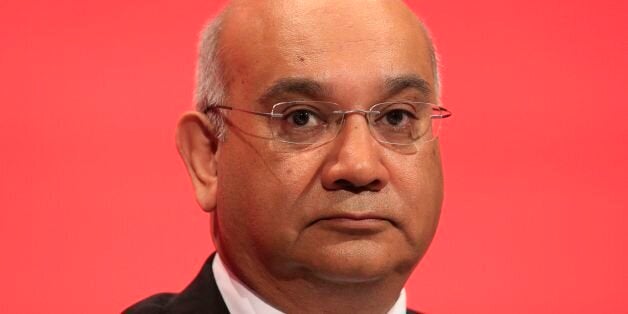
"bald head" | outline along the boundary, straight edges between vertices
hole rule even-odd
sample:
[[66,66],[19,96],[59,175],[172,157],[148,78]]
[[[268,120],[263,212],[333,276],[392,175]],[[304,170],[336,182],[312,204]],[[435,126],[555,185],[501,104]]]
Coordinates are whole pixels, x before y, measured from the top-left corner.
[[[276,0],[263,1],[245,0],[233,0],[227,6],[202,32],[197,70],[196,105],[198,111],[207,112],[210,107],[226,103],[229,93],[229,87],[239,79],[241,84],[246,81],[241,77],[243,59],[255,60],[266,58],[270,49],[275,54],[283,57],[283,61],[289,64],[305,64],[324,61],[316,56],[334,48],[353,46],[359,51],[370,47],[360,47],[362,43],[380,40],[369,48],[382,51],[399,50],[412,55],[408,57],[429,61],[430,75],[426,78],[436,98],[434,102],[439,102],[440,84],[436,51],[428,30],[415,14],[400,0],[312,0],[298,1]],[[225,134],[224,123],[221,117],[210,112],[210,116],[219,139]],[[409,42],[418,44],[411,47],[401,45]],[[256,61],[252,63],[262,67],[262,63]]]

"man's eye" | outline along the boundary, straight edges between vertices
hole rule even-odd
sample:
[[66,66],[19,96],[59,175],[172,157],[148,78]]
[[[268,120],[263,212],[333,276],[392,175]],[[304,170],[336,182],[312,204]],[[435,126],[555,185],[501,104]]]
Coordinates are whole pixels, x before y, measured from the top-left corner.
[[385,113],[383,118],[385,119],[387,124],[394,127],[401,127],[410,122],[409,119],[416,119],[416,117],[410,112],[406,110],[399,109],[395,109],[389,111]]
[[290,123],[298,127],[315,126],[321,123],[321,122],[317,115],[311,111],[302,109],[298,109],[300,110],[295,110],[285,115],[285,119]]

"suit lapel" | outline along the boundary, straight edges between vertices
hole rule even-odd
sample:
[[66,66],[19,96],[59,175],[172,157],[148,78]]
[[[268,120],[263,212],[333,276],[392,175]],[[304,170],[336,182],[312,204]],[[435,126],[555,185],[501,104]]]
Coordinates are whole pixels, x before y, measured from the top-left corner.
[[212,268],[212,262],[215,256],[215,252],[207,259],[200,272],[192,282],[168,305],[167,312],[172,313],[195,313],[228,314],[229,312],[216,284]]

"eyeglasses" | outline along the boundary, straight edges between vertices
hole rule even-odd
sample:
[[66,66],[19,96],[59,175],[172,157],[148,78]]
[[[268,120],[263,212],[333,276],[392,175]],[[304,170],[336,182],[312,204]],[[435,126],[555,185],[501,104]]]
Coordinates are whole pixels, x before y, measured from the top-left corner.
[[370,132],[377,141],[388,144],[403,145],[426,142],[437,138],[440,127],[440,120],[451,116],[451,112],[440,106],[430,103],[410,101],[398,101],[386,102],[373,105],[369,110],[353,110],[343,111],[338,104],[332,102],[318,101],[292,101],[278,103],[273,106],[271,112],[260,112],[220,105],[209,107],[205,113],[215,108],[230,110],[268,117],[269,127],[272,133],[273,139],[283,142],[295,144],[324,144],[334,139],[340,131],[346,116],[352,114],[363,114],[367,121]]

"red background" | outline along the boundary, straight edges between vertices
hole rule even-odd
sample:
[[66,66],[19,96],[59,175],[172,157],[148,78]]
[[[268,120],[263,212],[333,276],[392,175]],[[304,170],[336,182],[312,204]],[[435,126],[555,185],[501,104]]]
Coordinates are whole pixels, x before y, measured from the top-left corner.
[[[446,123],[442,141],[446,179],[446,196],[441,223],[435,242],[408,284],[409,305],[431,313],[628,313],[628,237],[626,176],[628,172],[628,100],[625,78],[628,74],[626,0],[545,1],[443,0],[413,3],[432,30],[441,55],[444,90],[443,103],[455,113]],[[210,1],[0,1],[0,102],[0,237],[2,253],[0,272],[0,313],[113,313],[154,292],[180,290],[191,280],[212,248],[207,216],[196,206],[190,182],[174,147],[174,126],[180,114],[191,107],[197,35],[202,25],[221,3]]]

